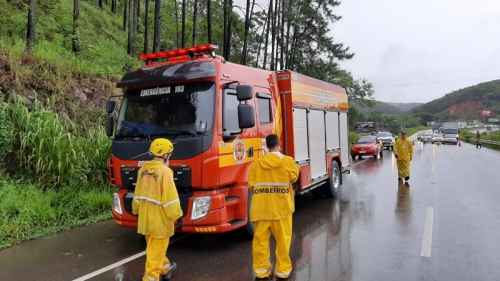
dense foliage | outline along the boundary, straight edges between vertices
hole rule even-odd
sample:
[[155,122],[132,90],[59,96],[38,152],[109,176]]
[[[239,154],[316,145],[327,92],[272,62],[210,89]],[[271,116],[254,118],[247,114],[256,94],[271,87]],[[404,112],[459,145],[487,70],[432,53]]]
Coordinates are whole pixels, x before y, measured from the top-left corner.
[[[418,114],[422,113],[437,114],[442,112],[451,106],[458,103],[466,101],[481,101],[485,109],[493,110],[495,112],[500,113],[500,79],[488,82],[482,83],[462,89],[451,92],[440,98],[419,106],[409,111],[410,114]],[[470,117],[479,118],[479,111]]]

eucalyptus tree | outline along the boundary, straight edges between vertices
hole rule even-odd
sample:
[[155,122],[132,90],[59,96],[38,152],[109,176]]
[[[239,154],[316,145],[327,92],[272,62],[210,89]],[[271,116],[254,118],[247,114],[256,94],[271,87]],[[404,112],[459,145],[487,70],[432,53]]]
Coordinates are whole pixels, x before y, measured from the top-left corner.
[[29,0],[28,12],[27,31],[26,49],[29,51],[32,51],[34,47],[35,35],[35,16],[36,0]]
[[161,25],[162,13],[161,15],[162,0],[156,0],[155,2],[155,6],[154,27],[153,48],[153,52],[159,52],[160,50],[161,30]]

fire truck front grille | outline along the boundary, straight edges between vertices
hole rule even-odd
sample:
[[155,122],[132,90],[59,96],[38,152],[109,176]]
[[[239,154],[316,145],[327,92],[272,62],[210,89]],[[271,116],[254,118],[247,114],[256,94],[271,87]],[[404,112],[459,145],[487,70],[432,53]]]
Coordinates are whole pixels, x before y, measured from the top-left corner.
[[[179,192],[183,192],[188,191],[192,189],[191,184],[191,176],[192,178],[191,168],[187,166],[182,166],[180,167],[171,167],[173,173],[174,181]],[[122,186],[131,189],[135,189],[137,179],[137,175],[139,168],[122,167],[121,172]]]

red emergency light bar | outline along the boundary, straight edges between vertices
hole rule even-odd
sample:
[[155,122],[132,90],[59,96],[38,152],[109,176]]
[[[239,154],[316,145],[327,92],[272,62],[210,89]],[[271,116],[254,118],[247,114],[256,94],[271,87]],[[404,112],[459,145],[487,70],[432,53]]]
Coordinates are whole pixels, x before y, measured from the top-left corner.
[[217,51],[219,47],[216,45],[210,44],[206,44],[204,45],[197,46],[193,47],[185,48],[180,49],[154,53],[144,54],[140,55],[140,60],[146,61],[160,59],[164,59],[168,58],[181,56],[186,55],[190,52],[195,53],[193,54],[200,53]]

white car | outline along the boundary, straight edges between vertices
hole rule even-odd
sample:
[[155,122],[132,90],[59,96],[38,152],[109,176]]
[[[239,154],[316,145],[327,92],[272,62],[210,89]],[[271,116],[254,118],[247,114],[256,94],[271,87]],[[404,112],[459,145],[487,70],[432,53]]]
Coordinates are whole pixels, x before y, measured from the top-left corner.
[[393,135],[389,132],[378,132],[375,134],[379,141],[382,141],[383,145],[383,147],[387,148],[388,150],[392,150],[395,142],[395,139]]
[[439,134],[435,134],[433,135],[431,143],[433,144],[437,142],[443,142],[444,140],[443,135],[438,133]]

